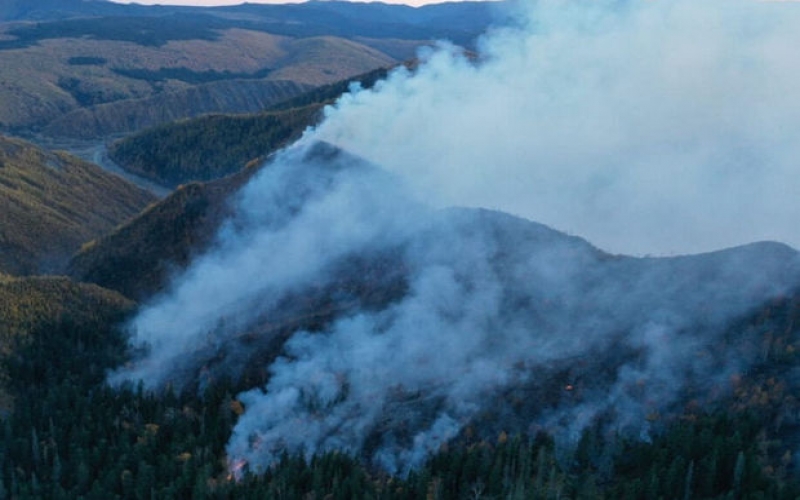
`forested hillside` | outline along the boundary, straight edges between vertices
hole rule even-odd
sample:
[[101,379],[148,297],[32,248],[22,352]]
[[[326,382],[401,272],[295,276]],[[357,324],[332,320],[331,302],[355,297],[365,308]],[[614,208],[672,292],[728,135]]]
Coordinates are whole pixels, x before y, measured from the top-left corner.
[[[142,413],[120,444],[125,461],[114,468],[86,465],[100,475],[95,484],[62,482],[56,487],[94,489],[134,497],[153,489],[162,497],[238,498],[246,494],[296,497],[333,495],[342,498],[462,498],[466,496],[514,498],[794,498],[799,488],[791,465],[800,419],[795,369],[800,339],[795,325],[800,317],[800,301],[794,293],[762,303],[715,334],[703,323],[680,333],[680,338],[698,339],[693,357],[713,363],[743,357],[754,361],[747,370],[723,379],[703,380],[704,373],[687,373],[693,385],[662,413],[656,400],[646,418],[650,441],[610,423],[621,415],[605,411],[578,436],[566,439],[557,422],[550,427],[531,426],[531,418],[558,408],[573,416],[616,387],[615,379],[648,359],[645,350],[621,338],[607,350],[595,348],[590,356],[570,357],[535,368],[530,382],[484,396],[488,408],[422,466],[406,473],[388,474],[360,455],[323,453],[307,459],[288,453],[269,470],[247,469],[233,482],[225,441],[249,407],[233,395],[265,381],[264,365],[281,354],[281,342],[298,331],[324,332],[339,317],[389,307],[408,292],[414,264],[396,261],[402,253],[396,249],[344,258],[332,273],[306,290],[292,291],[277,311],[264,310],[249,329],[227,339],[212,332],[207,340],[192,346],[186,359],[177,360],[172,369],[195,379],[173,394],[159,395],[129,387],[118,393],[95,391],[99,406],[120,405],[105,418],[109,422],[131,404]],[[483,241],[485,231],[498,248],[493,265],[505,280],[515,310],[526,310],[546,324],[557,324],[546,316],[567,306],[559,284],[549,281],[538,301],[527,294],[519,267],[548,257],[557,268],[571,269],[592,306],[574,305],[585,314],[615,290],[613,283],[604,293],[593,289],[604,280],[617,281],[632,294],[620,320],[634,325],[642,317],[667,315],[673,301],[687,301],[704,316],[737,303],[735,286],[718,297],[721,303],[705,303],[690,296],[735,276],[745,276],[751,263],[759,262],[764,276],[792,278],[796,252],[782,245],[760,244],[706,255],[668,259],[634,259],[604,255],[584,242],[533,223],[486,211],[443,212],[441,225]],[[132,246],[137,234],[160,234],[152,227],[170,227],[192,199],[211,200],[203,193],[210,185],[192,184],[178,191],[163,207],[98,244],[97,249],[126,248],[129,254],[115,266],[107,254],[88,252],[74,263],[90,257],[106,269],[109,286],[129,286],[127,293],[161,290],[162,279],[144,272],[165,256]],[[403,440],[430,417],[438,398],[397,386],[378,429]],[[636,398],[661,391],[663,381],[644,376],[630,388]],[[667,298],[652,301],[652,313],[631,304],[665,294]],[[108,452],[98,452],[97,464],[116,452],[110,436]],[[228,378],[225,364],[236,359],[238,374]],[[377,448],[380,434],[365,443],[367,454]],[[114,269],[141,269],[129,276],[113,276]],[[215,213],[214,205],[201,203],[202,213]],[[636,286],[644,286],[655,296],[647,299]],[[660,283],[665,291],[654,291],[645,283]],[[424,239],[412,245],[420,252]],[[24,453],[30,443],[17,444]]]
[[60,272],[70,257],[85,242],[108,232],[139,213],[147,205],[155,201],[154,196],[93,165],[62,152],[48,152],[26,142],[0,136],[0,210],[3,214],[0,226],[0,272],[19,275]]
[[[104,293],[109,299],[79,300],[92,306],[83,309],[68,301],[69,315],[56,308],[26,329],[25,341],[5,363],[15,410],[5,416],[0,439],[4,452],[0,457],[0,492],[11,498],[295,498],[390,499],[535,498],[636,499],[669,498],[723,499],[797,498],[800,487],[791,464],[794,440],[787,439],[786,426],[796,426],[795,397],[798,382],[792,374],[797,359],[787,348],[798,345],[795,323],[800,319],[800,301],[795,297],[772,304],[730,333],[733,339],[769,323],[770,338],[761,367],[735,381],[736,392],[726,405],[707,410],[688,400],[683,413],[670,418],[652,417],[659,430],[647,441],[609,431],[601,425],[587,429],[573,444],[557,443],[545,433],[521,434],[499,432],[491,437],[478,437],[480,422],[468,427],[458,439],[438,451],[424,466],[405,475],[391,476],[343,453],[324,453],[310,460],[286,454],[278,464],[260,475],[245,475],[234,480],[226,464],[225,442],[244,407],[232,396],[238,388],[237,381],[221,380],[202,391],[148,393],[137,387],[111,388],[104,383],[105,370],[121,362],[125,341],[113,327],[129,305]],[[63,287],[83,290],[63,281],[20,281],[0,286],[3,297],[25,291]],[[40,291],[23,295],[39,305]]]
[[136,299],[146,298],[162,289],[173,274],[186,266],[192,257],[204,251],[212,241],[221,224],[230,213],[229,198],[257,172],[257,166],[253,165],[231,176],[207,183],[192,183],[182,186],[166,198],[151,206],[134,219],[107,235],[87,243],[74,255],[69,264],[68,272],[75,280],[96,283]]
[[398,5],[372,6],[336,2],[293,5],[246,5],[211,9],[168,6],[121,5],[103,0],[60,2],[37,2],[36,6],[18,2],[2,6],[0,19],[0,132],[23,134],[41,132],[50,137],[92,139],[103,138],[206,113],[252,113],[316,86],[323,85],[379,68],[387,68],[414,56],[417,49],[439,38],[469,45],[492,21],[492,8],[482,3],[415,9]]
[[[71,328],[75,331],[72,362],[77,362],[82,352],[91,346],[99,346],[104,355],[119,356],[110,352],[115,348],[105,336],[112,326],[133,309],[133,303],[116,293],[93,285],[77,284],[65,278],[48,278],[42,277],[22,278],[0,275],[0,356],[2,360],[0,371],[0,412],[6,416],[14,411],[15,392],[14,387],[20,388],[18,374],[9,374],[8,367],[13,364],[23,362],[25,354],[32,344],[43,341],[40,337],[57,338],[59,331]],[[41,360],[39,369],[52,369],[68,359],[58,356]],[[33,377],[41,372],[34,372]]]
[[146,131],[113,143],[109,150],[110,157],[127,170],[166,186],[176,187],[180,184],[193,181],[208,181],[229,175],[243,168],[246,163],[261,157],[298,138],[304,129],[313,123],[320,113],[321,105],[310,105],[283,111],[265,112],[254,115],[212,115],[189,121],[172,123]]
[[109,156],[125,169],[164,185],[175,187],[180,184],[193,181],[207,181],[223,177],[239,170],[250,161],[264,157],[298,138],[307,127],[315,124],[320,119],[322,107],[331,103],[356,83],[368,89],[379,79],[386,76],[388,70],[380,69],[362,75],[319,87],[293,98],[282,101],[262,112],[248,115],[209,115],[189,120],[183,120],[146,130],[113,142],[109,148]]

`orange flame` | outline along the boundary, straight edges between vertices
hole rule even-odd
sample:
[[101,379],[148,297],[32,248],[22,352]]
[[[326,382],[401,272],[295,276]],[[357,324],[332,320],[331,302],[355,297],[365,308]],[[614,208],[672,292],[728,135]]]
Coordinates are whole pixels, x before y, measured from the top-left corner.
[[229,471],[227,478],[228,481],[238,481],[242,478],[247,461],[243,459],[236,459],[238,460],[229,461],[228,469]]

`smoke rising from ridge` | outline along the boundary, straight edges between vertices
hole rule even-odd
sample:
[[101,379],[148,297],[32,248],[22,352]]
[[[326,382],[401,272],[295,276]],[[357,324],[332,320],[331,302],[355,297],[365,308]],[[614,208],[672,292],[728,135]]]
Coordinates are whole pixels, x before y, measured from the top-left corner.
[[142,379],[151,388],[219,375],[238,375],[263,354],[268,383],[237,396],[246,406],[227,448],[231,461],[264,471],[285,450],[298,454],[340,449],[360,454],[393,473],[409,470],[475,420],[499,421],[510,430],[531,431],[542,427],[569,437],[600,415],[613,414],[615,428],[646,433],[649,413],[674,411],[689,391],[700,401],[725,388],[729,377],[755,362],[751,341],[728,342],[729,325],[763,302],[800,285],[798,253],[780,244],[763,244],[691,257],[648,259],[609,256],[582,239],[493,211],[437,208],[453,205],[498,208],[577,234],[607,250],[662,254],[711,249],[768,238],[797,244],[793,167],[800,152],[796,129],[800,101],[793,89],[798,73],[796,11],[762,3],[678,1],[645,3],[544,1],[521,7],[518,26],[496,30],[483,39],[476,62],[446,44],[430,52],[414,74],[400,69],[372,91],[355,90],[328,109],[324,123],[272,160],[236,198],[236,214],[219,235],[216,245],[132,320],[133,344],[150,347],[147,355],[110,376],[112,383]]
[[776,240],[800,246],[794,218],[797,212],[795,171],[800,150],[795,124],[800,116],[800,97],[794,85],[800,75],[800,61],[794,49],[800,41],[798,6],[746,1],[606,2],[552,0],[523,4],[521,27],[497,31],[482,40],[477,66],[452,49],[433,52],[415,74],[399,71],[374,91],[347,95],[329,113],[317,136],[398,173],[442,204],[494,207],[585,237],[605,250],[633,254],[668,254],[704,251],[761,240]]

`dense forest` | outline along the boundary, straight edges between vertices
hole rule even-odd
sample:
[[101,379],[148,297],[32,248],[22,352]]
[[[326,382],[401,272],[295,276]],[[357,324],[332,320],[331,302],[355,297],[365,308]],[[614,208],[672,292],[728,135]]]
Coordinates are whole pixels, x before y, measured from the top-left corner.
[[137,214],[156,198],[148,193],[91,164],[63,152],[51,153],[28,142],[0,136],[0,210],[3,214],[0,226],[0,272],[18,275],[62,272],[65,263],[86,241],[104,234]]
[[164,125],[116,143],[109,150],[111,158],[125,166],[127,170],[171,188],[190,181],[208,181],[229,175],[243,168],[248,161],[279,148],[298,136],[319,112],[319,106],[308,106],[303,108],[258,114],[253,116],[217,115],[184,123]]
[[114,142],[109,149],[110,157],[127,170],[154,181],[172,187],[192,181],[208,181],[229,175],[243,168],[249,161],[265,156],[299,137],[305,128],[316,123],[320,116],[321,108],[348,90],[349,85],[356,82],[368,89],[388,73],[386,69],[380,69],[340,82],[320,87],[280,103],[261,113],[240,115],[216,114],[170,123],[152,128]]
[[402,477],[390,477],[346,455],[331,453],[309,459],[289,455],[262,476],[246,475],[237,481],[231,478],[225,464],[224,446],[240,408],[224,383],[199,394],[151,394],[133,386],[118,390],[103,385],[104,370],[118,361],[122,340],[116,332],[65,316],[38,329],[34,340],[19,356],[8,362],[16,398],[15,411],[4,419],[1,439],[2,498],[90,498],[94,499],[205,498],[410,498],[614,498],[623,499],[692,498],[795,498],[800,492],[796,480],[774,474],[765,465],[765,448],[769,447],[759,420],[747,413],[732,415],[714,414],[676,421],[650,443],[606,436],[595,430],[587,431],[574,449],[559,449],[548,436],[497,436],[497,440],[474,442],[443,449],[422,468]]
[[[115,294],[64,280],[6,278],[0,289],[9,310],[4,312],[6,330],[25,328],[27,334],[7,339],[3,361],[6,389],[14,405],[3,410],[0,435],[0,498],[166,499],[171,498],[327,498],[339,499],[588,498],[626,499],[711,498],[728,499],[797,498],[800,486],[792,466],[791,443],[783,442],[774,416],[792,396],[787,388],[795,360],[787,349],[799,311],[796,299],[772,304],[756,321],[774,321],[763,364],[741,381],[730,404],[709,411],[688,403],[684,415],[660,421],[660,429],[647,441],[611,431],[600,422],[584,431],[577,443],[558,443],[548,434],[480,436],[471,426],[418,469],[394,477],[354,457],[334,452],[312,457],[284,455],[279,464],[257,475],[245,470],[238,478],[230,473],[224,447],[243,405],[232,396],[240,389],[236,381],[222,380],[202,390],[149,392],[138,386],[110,387],[104,382],[107,370],[126,361],[126,342],[118,326],[131,311],[132,304]],[[26,314],[9,314],[26,306]],[[53,294],[66,300],[52,302]]]

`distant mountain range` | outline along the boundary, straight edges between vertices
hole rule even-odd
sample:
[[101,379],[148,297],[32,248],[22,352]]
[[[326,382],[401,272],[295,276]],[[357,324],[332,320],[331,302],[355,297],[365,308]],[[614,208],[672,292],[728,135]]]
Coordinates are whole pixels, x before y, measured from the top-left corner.
[[48,136],[89,139],[125,134],[173,120],[215,112],[254,112],[319,85],[330,83],[381,67],[386,68],[413,57],[417,48],[443,38],[468,47],[493,21],[494,3],[456,3],[417,8],[395,5],[340,2],[313,2],[289,5],[244,4],[239,6],[213,8],[125,5],[99,0],[73,0],[61,2],[5,2],[0,9],[0,130],[21,134],[40,132]]

